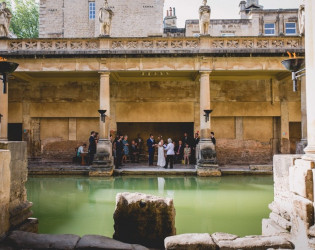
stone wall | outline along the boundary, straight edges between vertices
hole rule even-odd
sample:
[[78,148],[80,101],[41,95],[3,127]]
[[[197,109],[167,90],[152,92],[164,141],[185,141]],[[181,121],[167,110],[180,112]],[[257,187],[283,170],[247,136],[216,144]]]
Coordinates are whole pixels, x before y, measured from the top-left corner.
[[8,231],[10,227],[9,218],[10,193],[10,184],[11,176],[10,169],[9,164],[10,166],[11,155],[9,150],[0,150],[0,240],[3,238]]
[[269,219],[263,220],[263,235],[283,235],[287,237],[291,237],[296,249],[314,249],[315,245],[314,206],[314,187],[313,183],[314,167],[314,162],[310,160],[306,160],[301,159],[301,155],[276,155],[274,158],[274,200],[269,206],[271,211]]
[[32,213],[31,209],[32,203],[28,202],[27,199],[26,189],[25,185],[27,180],[28,173],[27,164],[27,146],[26,142],[0,142],[0,150],[9,150],[11,154],[11,160],[9,165],[10,171],[10,183],[10,195],[9,212],[9,216],[10,230],[19,229],[26,231],[37,232],[37,220],[31,219]]
[[[57,37],[63,37],[67,38],[78,37],[99,37],[99,31],[98,10],[103,6],[104,2],[103,0],[95,0],[95,20],[89,19],[89,1],[75,0],[41,0],[40,5],[39,36],[44,38]],[[163,12],[164,0],[114,0],[108,0],[109,6],[113,11],[114,15],[112,20],[111,33],[111,37],[145,37],[154,35],[158,35],[162,36],[163,30]]]
[[[211,79],[211,107],[214,111],[211,115],[211,127],[215,134],[218,141],[217,147],[220,164],[261,164],[270,163],[272,154],[280,150],[277,144],[284,133],[286,139],[290,140],[289,129],[289,122],[300,122],[301,118],[300,105],[300,92],[292,93],[290,81],[272,81],[261,76],[252,76],[253,79],[214,75]],[[33,81],[26,81],[20,78],[11,81],[9,87],[9,123],[23,123],[23,140],[28,142],[29,157],[43,157],[50,160],[62,160],[71,161],[75,153],[75,148],[84,142],[88,142],[90,131],[99,131],[99,115],[97,111],[99,107],[99,74],[95,71],[84,73],[62,73],[54,75],[47,73],[32,76]],[[148,132],[146,128],[141,128],[140,124],[153,123],[178,123],[193,124],[189,132],[192,137],[194,131],[200,131],[199,82],[191,73],[179,72],[168,75],[143,75],[139,72],[128,72],[120,73],[112,72],[110,80],[110,95],[111,99],[110,130],[117,131],[117,124],[137,123],[138,131],[119,131],[134,137],[140,132],[144,140],[150,132],[158,135],[169,136],[177,140],[183,136],[171,131],[164,132],[157,129]]]

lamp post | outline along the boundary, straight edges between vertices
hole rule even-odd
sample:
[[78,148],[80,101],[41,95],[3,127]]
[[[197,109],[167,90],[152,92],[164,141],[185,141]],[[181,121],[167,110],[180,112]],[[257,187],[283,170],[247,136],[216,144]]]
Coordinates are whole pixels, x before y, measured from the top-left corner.
[[1,122],[0,125],[1,126],[0,133],[0,140],[7,140],[8,128],[8,76],[16,70],[19,65],[19,64],[13,62],[9,62],[5,59],[0,57],[0,81],[1,79],[3,83],[2,86],[2,91],[0,91],[0,112],[2,116]]

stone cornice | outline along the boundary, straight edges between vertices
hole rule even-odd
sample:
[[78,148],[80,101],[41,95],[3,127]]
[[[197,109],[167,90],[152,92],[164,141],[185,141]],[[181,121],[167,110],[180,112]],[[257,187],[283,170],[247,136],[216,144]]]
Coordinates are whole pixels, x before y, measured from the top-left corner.
[[239,56],[280,56],[286,54],[287,51],[298,53],[300,55],[304,55],[304,42],[303,37],[218,37],[203,36],[198,38],[164,38],[160,37],[138,38],[92,38],[42,39],[0,39],[0,55],[7,57],[119,57],[123,56],[138,57],[143,56],[147,57],[156,56],[183,56],[206,55],[221,57],[226,56],[232,57]]

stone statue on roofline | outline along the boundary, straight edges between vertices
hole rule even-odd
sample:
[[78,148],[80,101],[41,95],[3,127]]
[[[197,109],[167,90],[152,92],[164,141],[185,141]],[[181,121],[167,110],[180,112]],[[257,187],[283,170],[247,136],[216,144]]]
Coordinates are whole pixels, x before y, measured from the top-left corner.
[[303,4],[301,5],[300,5],[298,13],[298,18],[299,32],[300,36],[304,36],[305,34],[305,5]]
[[211,10],[210,6],[207,5],[207,0],[203,0],[203,4],[199,9],[199,21],[200,31],[200,35],[209,35],[210,18]]
[[104,5],[104,6],[100,8],[99,13],[100,31],[100,36],[110,36],[111,24],[113,15],[114,15],[112,10],[109,8],[107,0],[105,0]]
[[9,31],[10,22],[12,17],[12,15],[11,11],[7,8],[6,3],[7,2],[3,2],[1,3],[0,4],[0,37],[8,37],[12,36]]

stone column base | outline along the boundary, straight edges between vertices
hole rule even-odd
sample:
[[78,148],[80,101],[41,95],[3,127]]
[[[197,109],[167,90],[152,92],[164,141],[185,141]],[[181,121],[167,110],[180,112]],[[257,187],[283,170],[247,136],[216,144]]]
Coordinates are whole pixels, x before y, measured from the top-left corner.
[[221,170],[219,169],[218,165],[212,165],[208,164],[210,165],[202,167],[196,166],[197,174],[199,177],[218,177],[222,176]]
[[94,158],[93,164],[90,169],[89,174],[89,176],[99,176],[108,177],[113,175],[114,167],[113,159],[112,154],[112,144],[110,140],[106,139],[100,139],[97,145],[97,151]]
[[211,140],[212,139],[202,139],[199,143],[196,150],[197,152],[197,163],[196,168],[198,177],[199,176],[205,177],[216,176],[220,176],[222,175],[220,170],[218,167],[216,155],[215,147]]

